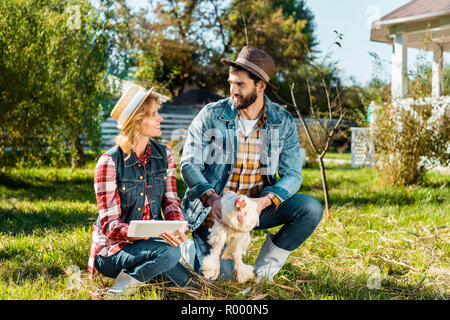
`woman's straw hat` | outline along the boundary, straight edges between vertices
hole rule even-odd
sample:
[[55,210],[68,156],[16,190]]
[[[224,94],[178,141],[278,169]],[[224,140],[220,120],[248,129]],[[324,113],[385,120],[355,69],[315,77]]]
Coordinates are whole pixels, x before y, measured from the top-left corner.
[[[124,92],[119,100],[111,112],[111,117],[115,119],[118,123],[118,127],[121,129],[125,127],[132,118],[138,109],[147,98],[148,96],[152,95],[153,89],[146,91],[143,87],[133,84]],[[155,97],[158,97],[154,93]]]

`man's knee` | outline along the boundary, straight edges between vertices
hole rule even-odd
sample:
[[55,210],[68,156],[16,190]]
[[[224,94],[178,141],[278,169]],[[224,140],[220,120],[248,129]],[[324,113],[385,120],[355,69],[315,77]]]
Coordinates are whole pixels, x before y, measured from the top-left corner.
[[159,263],[164,263],[168,266],[168,270],[177,264],[181,257],[181,250],[180,246],[172,246],[168,244],[166,244],[159,253],[158,257]]
[[312,199],[310,204],[309,211],[312,217],[312,219],[314,219],[316,226],[319,224],[323,216],[323,207],[319,200],[313,197],[311,197]]
[[312,196],[307,195],[303,194],[296,194],[292,196],[293,203],[293,207],[299,209],[295,211],[297,215],[307,216],[313,225],[317,226],[319,224],[323,216],[323,207],[319,200]]

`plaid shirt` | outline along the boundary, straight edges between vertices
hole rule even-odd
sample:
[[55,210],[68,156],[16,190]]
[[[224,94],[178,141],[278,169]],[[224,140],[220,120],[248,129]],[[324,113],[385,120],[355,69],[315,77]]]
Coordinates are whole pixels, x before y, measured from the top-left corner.
[[[95,271],[94,262],[96,256],[99,255],[107,257],[117,253],[127,245],[134,243],[127,236],[129,224],[122,222],[120,218],[121,215],[120,202],[116,179],[116,168],[111,156],[106,153],[99,158],[95,171],[94,185],[99,213],[101,229],[97,227],[97,222],[94,223],[88,268],[92,279]],[[166,187],[161,206],[166,220],[184,220],[180,205],[180,200],[177,194],[176,183],[176,163],[173,151],[166,146],[168,168],[167,173]],[[153,219],[146,192],[145,199],[145,204],[142,215],[142,220],[149,220]],[[150,158],[150,144],[148,144],[143,156],[139,157],[135,154],[138,160],[145,166],[145,162]]]
[[[263,114],[258,121],[254,128],[255,130],[246,138],[241,128],[239,132],[237,156],[233,170],[224,189],[223,194],[227,191],[233,191],[239,194],[243,194],[249,196],[250,198],[259,197],[259,195],[265,186],[265,183],[261,174],[260,157],[260,147],[261,143],[260,138],[260,128],[262,128],[267,118],[267,112],[264,110]],[[280,203],[280,201],[276,196],[271,193],[265,193],[271,199],[276,208]]]

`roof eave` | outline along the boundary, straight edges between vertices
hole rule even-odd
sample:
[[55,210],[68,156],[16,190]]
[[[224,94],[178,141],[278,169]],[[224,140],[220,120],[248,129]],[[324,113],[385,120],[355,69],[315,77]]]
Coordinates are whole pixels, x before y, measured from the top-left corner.
[[413,16],[408,17],[385,20],[380,20],[373,22],[371,30],[371,41],[387,43],[392,43],[392,39],[389,35],[389,27],[394,25],[403,24],[422,21],[436,18],[444,16],[450,15],[450,10],[445,10],[447,11],[442,11],[431,13]]
[[389,28],[376,28],[372,27],[371,31],[370,40],[375,42],[388,43],[392,43],[392,40],[389,36]]
[[431,19],[436,18],[442,16],[450,15],[450,10],[445,10],[447,11],[442,11],[413,16],[400,18],[385,20],[379,20],[374,22],[372,26],[380,28],[384,26],[388,26],[396,24],[400,24],[413,22],[417,22],[423,20]]

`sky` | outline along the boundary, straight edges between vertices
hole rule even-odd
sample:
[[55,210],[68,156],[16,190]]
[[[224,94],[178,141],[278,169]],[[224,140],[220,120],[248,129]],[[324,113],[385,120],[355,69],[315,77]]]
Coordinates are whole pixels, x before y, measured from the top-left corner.
[[[387,44],[370,41],[370,33],[371,23],[401,6],[411,1],[409,0],[341,0],[337,1],[327,0],[306,0],[307,5],[315,15],[316,33],[316,37],[319,42],[319,50],[325,54],[335,39],[334,29],[343,34],[342,47],[340,48],[336,46],[332,47],[331,59],[337,62],[348,84],[351,76],[354,78],[357,84],[364,85],[371,79],[373,73],[372,66],[373,61],[368,52],[374,52],[385,62],[385,71],[390,73],[390,63],[392,55],[392,46]],[[408,65],[411,65],[416,59],[419,50],[412,49],[408,49]]]
[[[392,45],[370,41],[370,27],[372,22],[411,1],[408,0],[304,0],[315,16],[315,34],[319,43],[318,48],[324,55],[336,40],[334,30],[343,34],[342,47],[332,46],[330,54],[331,60],[337,63],[345,84],[350,86],[353,82],[364,87],[369,82],[373,75],[373,60],[368,52],[373,52],[377,54],[383,63],[385,80],[390,78],[390,65],[392,54]],[[408,48],[408,70],[412,69],[420,53],[417,49]],[[143,0],[126,0],[132,7],[137,8],[148,2]],[[449,53],[444,58],[446,64],[449,60]],[[431,61],[432,55],[427,53],[427,59]]]

